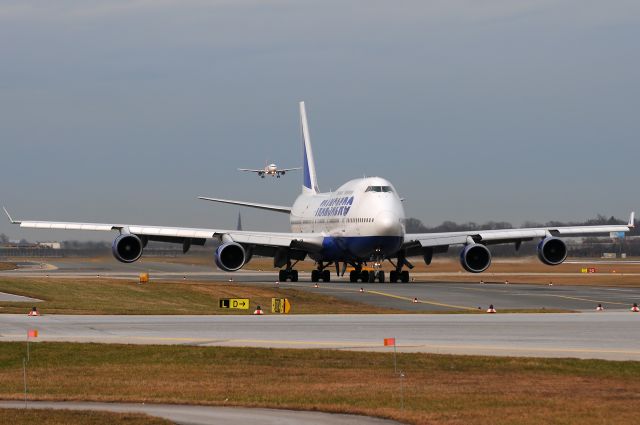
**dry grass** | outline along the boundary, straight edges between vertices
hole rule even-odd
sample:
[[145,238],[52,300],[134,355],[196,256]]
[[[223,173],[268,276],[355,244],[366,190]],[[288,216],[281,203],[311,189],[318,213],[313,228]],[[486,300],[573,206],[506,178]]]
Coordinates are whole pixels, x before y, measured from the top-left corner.
[[12,270],[16,268],[16,264],[15,263],[7,262],[0,262],[0,271],[7,270]]
[[163,419],[137,413],[127,413],[95,412],[87,410],[68,410],[46,409],[0,409],[0,423],[16,425],[61,425],[72,424],[95,425],[111,424],[134,425],[166,425],[174,423]]
[[[560,360],[453,356],[403,353],[398,355],[398,367],[405,371],[404,388],[404,410],[400,409],[399,378],[393,374],[392,353],[366,353],[312,350],[289,350],[217,347],[141,346],[51,343],[32,344],[32,359],[28,371],[32,399],[186,403],[212,405],[253,406],[358,413],[390,418],[414,424],[538,424],[633,423],[640,405],[636,379],[640,371],[639,362],[613,362],[564,359]],[[24,343],[4,343],[0,348],[0,399],[20,399],[22,388],[21,360],[24,353]]]
[[21,425],[50,425],[71,424],[94,425],[122,424],[123,425],[167,425],[174,422],[141,414],[86,411],[59,410],[51,409],[8,409],[0,408],[0,423],[4,424]]
[[[142,285],[121,280],[97,279],[11,278],[0,279],[0,292],[7,292],[45,300],[37,304],[40,311],[46,314],[240,314],[250,314],[257,305],[261,305],[266,314],[270,314],[271,298],[288,298],[292,305],[292,314],[345,313],[398,313],[400,310],[386,309],[295,289],[223,283],[154,282]],[[250,298],[252,307],[248,310],[219,309],[219,298]],[[0,302],[0,313],[24,313],[30,304],[22,302]]]

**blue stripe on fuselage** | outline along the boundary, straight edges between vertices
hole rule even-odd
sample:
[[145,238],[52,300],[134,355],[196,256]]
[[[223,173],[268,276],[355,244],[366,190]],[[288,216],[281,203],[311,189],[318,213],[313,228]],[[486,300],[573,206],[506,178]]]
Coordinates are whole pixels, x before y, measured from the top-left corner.
[[360,236],[358,237],[325,237],[323,241],[321,253],[322,260],[328,261],[358,259],[368,259],[378,247],[384,256],[393,256],[400,248],[404,238],[400,236]]

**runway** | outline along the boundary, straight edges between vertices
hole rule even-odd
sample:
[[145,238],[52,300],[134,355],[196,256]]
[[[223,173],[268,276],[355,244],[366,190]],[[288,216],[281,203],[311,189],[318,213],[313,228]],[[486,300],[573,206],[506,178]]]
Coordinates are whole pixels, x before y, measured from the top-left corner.
[[[336,414],[316,412],[255,408],[218,407],[202,406],[155,404],[125,403],[69,402],[29,401],[27,407],[31,409],[52,409],[85,410],[117,412],[143,413],[152,416],[164,418],[179,424],[200,425],[216,424],[243,425],[251,423],[259,423],[263,425],[287,425],[302,424],[325,425],[387,425],[400,424],[395,421],[356,415]],[[24,401],[0,401],[0,408],[9,408],[24,409]]]
[[[536,310],[593,311],[599,303],[609,310],[627,311],[633,303],[640,303],[640,288],[600,286],[572,285],[485,284],[448,282],[376,284],[349,283],[347,278],[342,277],[329,283],[320,282],[317,289],[310,281],[310,273],[300,272],[300,282],[279,282],[280,287],[301,289],[356,302],[411,312],[468,311],[487,308],[491,303],[499,310]],[[232,278],[235,283],[249,283],[259,285],[274,285],[278,274],[270,270],[263,272],[244,270],[233,273],[221,272],[208,265],[194,265],[165,262],[156,259],[130,264],[122,264],[110,259],[100,261],[75,259],[52,260],[47,263],[24,263],[20,270],[0,272],[0,276],[75,278],[95,279],[100,278],[110,278],[136,280],[140,272],[149,272],[152,281],[177,280],[205,282],[212,281],[225,282]],[[421,276],[434,276],[428,273],[415,274],[418,281]],[[411,303],[415,297],[420,303]]]
[[616,360],[640,360],[640,340],[635,338],[640,321],[640,313],[620,312],[557,314],[519,314],[489,315],[485,314],[375,315],[171,316],[97,316],[47,315],[38,317],[10,314],[0,315],[0,341],[25,341],[28,329],[39,329],[38,341],[61,341],[146,344],[184,344],[206,346],[241,346],[287,348],[309,348],[366,351],[386,351],[390,347],[383,347],[383,338],[396,337],[399,352],[415,352],[540,357],[568,357]]

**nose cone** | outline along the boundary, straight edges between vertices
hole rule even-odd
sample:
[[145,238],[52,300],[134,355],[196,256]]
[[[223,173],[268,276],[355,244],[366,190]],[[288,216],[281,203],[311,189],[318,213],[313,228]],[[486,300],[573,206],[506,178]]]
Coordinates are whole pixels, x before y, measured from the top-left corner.
[[399,236],[402,234],[402,230],[399,216],[390,211],[383,211],[377,215],[375,219],[375,223],[376,233],[381,236]]

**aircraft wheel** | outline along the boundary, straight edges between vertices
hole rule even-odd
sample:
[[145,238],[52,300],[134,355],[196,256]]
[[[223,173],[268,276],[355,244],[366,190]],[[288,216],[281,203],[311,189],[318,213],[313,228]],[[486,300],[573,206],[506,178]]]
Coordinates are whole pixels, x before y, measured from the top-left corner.
[[358,273],[354,270],[352,270],[349,276],[350,282],[354,283],[358,281]]
[[331,278],[330,271],[327,269],[326,269],[322,271],[322,280],[325,282],[330,282],[330,276]]
[[291,270],[290,274],[292,283],[293,282],[297,282],[298,280],[298,271],[296,270]]
[[360,278],[363,283],[368,282],[369,278],[369,272],[365,270],[360,273]]
[[279,281],[283,282],[286,281],[286,277],[287,278],[285,270],[281,270],[283,269],[279,270],[279,278],[278,276]]
[[319,270],[312,270],[311,275],[311,281],[314,282],[318,282],[319,280],[319,274],[320,274]]
[[368,281],[369,283],[373,283],[375,282],[376,274],[374,271],[370,271],[368,274]]
[[409,272],[407,271],[402,271],[401,274],[401,281],[404,283],[408,283],[409,281]]
[[393,283],[396,283],[398,280],[398,275],[397,271],[393,270],[389,272],[389,281]]
[[379,283],[384,283],[385,281],[385,277],[384,270],[383,272],[382,270],[378,272],[378,279]]

